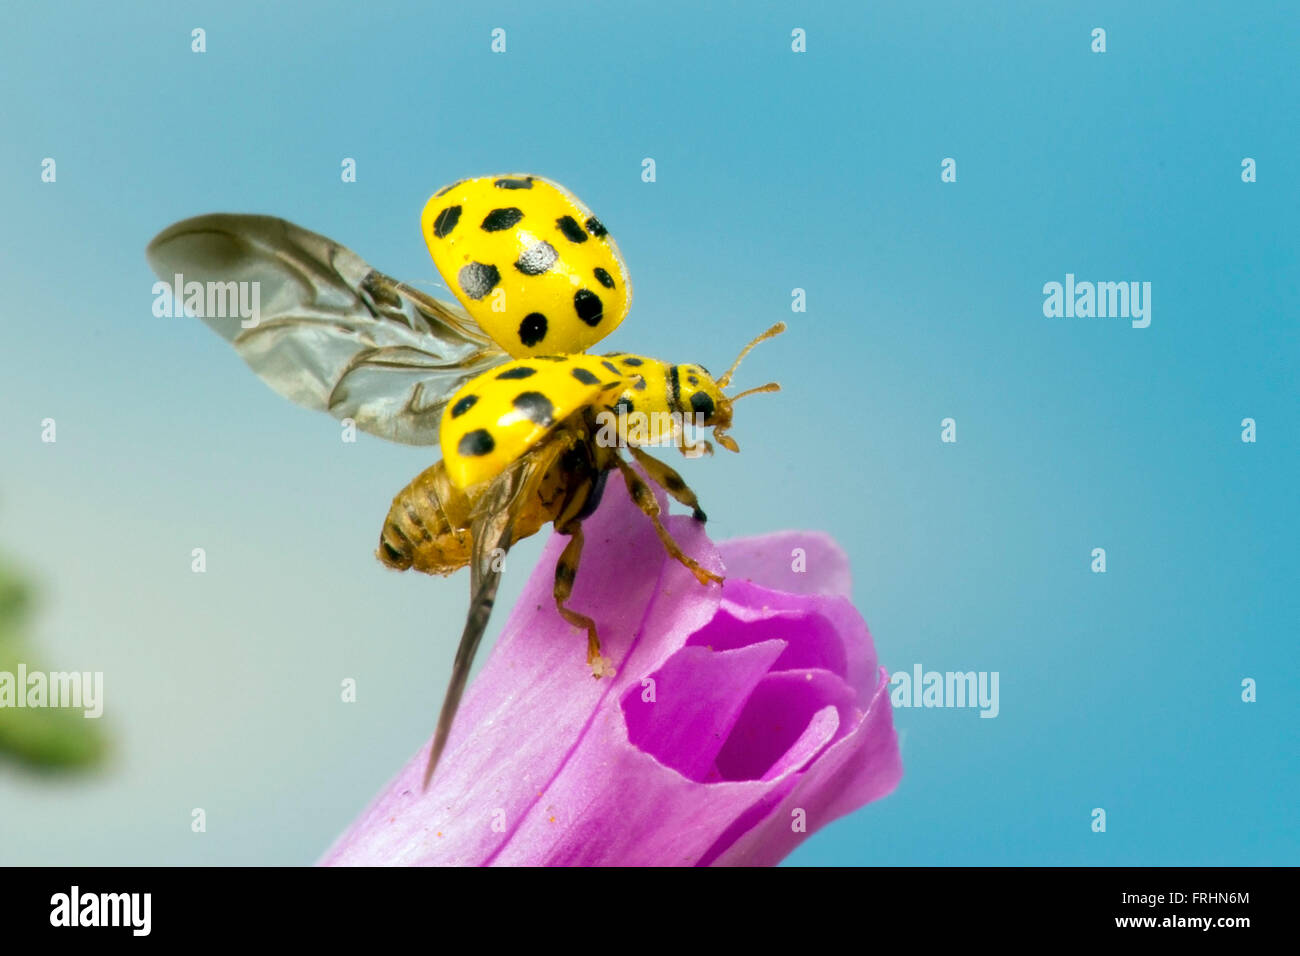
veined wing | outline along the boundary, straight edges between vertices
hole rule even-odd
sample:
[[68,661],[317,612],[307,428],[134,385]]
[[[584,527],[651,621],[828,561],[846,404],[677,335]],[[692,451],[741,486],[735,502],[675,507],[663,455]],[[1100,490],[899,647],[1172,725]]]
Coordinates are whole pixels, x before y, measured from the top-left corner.
[[[447,399],[469,380],[508,358],[458,305],[440,301],[374,269],[346,247],[281,219],[260,215],[210,214],[176,222],[153,239],[145,252],[153,270],[165,284],[201,282],[205,291],[202,319],[235,348],[253,370],[278,393],[300,405],[327,411],[338,419],[351,418],[363,431],[412,446],[437,444],[440,418]],[[256,315],[247,319],[229,304],[243,289],[244,303],[257,303]],[[217,286],[226,315],[207,315],[211,287]]]
[[475,504],[471,516],[473,543],[471,565],[470,604],[466,622],[456,654],[426,766],[423,785],[426,790],[446,745],[479,646],[488,624],[501,576],[494,552],[507,552],[515,541],[514,532],[522,514],[536,495],[543,477],[567,446],[562,442],[554,442],[519,459],[491,482]]

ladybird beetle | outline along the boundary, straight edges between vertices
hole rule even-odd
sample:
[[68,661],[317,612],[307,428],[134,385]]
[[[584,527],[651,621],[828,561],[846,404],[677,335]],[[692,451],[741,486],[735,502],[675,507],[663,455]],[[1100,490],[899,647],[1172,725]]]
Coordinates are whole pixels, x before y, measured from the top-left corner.
[[645,441],[629,420],[665,416],[668,438],[685,454],[713,451],[709,442],[687,445],[686,421],[710,429],[723,448],[739,450],[729,431],[734,403],[745,395],[779,390],[775,382],[729,396],[724,392],[749,349],[786,328],[779,322],[745,346],[728,371],[715,379],[699,364],[676,364],[629,353],[582,354],[624,320],[632,290],[624,260],[604,225],[569,191],[535,175],[501,175],[458,181],[431,196],[420,222],[432,259],[460,304],[434,298],[373,268],[344,246],[279,218],[215,213],[174,223],[151,241],[146,254],[158,278],[215,283],[258,282],[262,312],[250,325],[237,316],[200,314],[273,389],[296,403],[328,412],[371,434],[413,446],[440,443],[443,456],[394,497],[376,555],[388,567],[445,575],[469,565],[471,602],[426,768],[426,787],[444,747],[495,598],[501,573],[494,557],[549,524],[569,539],[555,568],[554,601],[564,620],[588,633],[588,662],[596,678],[613,672],[591,618],[568,607],[583,545],[582,522],[598,506],[609,472],[619,471],[633,500],[648,517],[665,549],[705,584],[723,580],[684,554],[663,525],[658,504],[645,481],[619,453],[624,447],[648,477],[704,521],[698,499],[675,470],[644,452]]

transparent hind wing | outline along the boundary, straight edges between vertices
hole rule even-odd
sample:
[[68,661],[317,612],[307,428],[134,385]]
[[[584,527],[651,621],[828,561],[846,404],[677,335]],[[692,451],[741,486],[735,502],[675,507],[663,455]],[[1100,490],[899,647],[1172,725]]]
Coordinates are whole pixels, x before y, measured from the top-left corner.
[[[458,305],[440,301],[376,270],[344,246],[279,218],[258,215],[210,214],[177,222],[154,237],[145,254],[154,272],[165,285],[201,283],[199,307],[190,309],[236,349],[255,373],[280,394],[298,404],[354,420],[358,428],[389,440],[412,445],[436,445],[442,409],[461,384],[509,358]],[[233,303],[243,303],[249,313],[256,304],[256,317],[246,317]]]
[[470,606],[439,717],[424,776],[426,790],[446,745],[480,643],[486,631],[502,573],[499,559],[514,543],[514,532],[520,518],[538,492],[539,483],[566,445],[554,442],[518,460],[490,484],[476,503],[471,518],[473,541],[471,564]]

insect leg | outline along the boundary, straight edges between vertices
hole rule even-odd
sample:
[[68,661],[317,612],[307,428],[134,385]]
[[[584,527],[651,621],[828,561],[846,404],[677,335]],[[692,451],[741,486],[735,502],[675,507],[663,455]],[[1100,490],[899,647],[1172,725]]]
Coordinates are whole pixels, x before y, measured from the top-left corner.
[[692,509],[694,518],[702,522],[707,521],[707,517],[700,507],[697,497],[677,472],[669,466],[645,452],[637,446],[629,445],[629,451],[650,477],[654,481],[662,487],[680,503]]
[[713,455],[713,447],[710,441],[702,439],[693,444],[687,444],[684,437],[677,446],[682,456],[690,459]]
[[618,456],[614,456],[614,461],[624,478],[630,495],[635,503],[651,520],[658,536],[669,555],[690,569],[700,583],[706,585],[711,582],[723,583],[724,578],[704,568],[692,558],[685,554],[664,526],[660,518],[660,509],[657,501],[647,485],[625,460]]
[[[681,421],[674,419],[672,427],[672,443],[685,458],[692,459],[714,455],[713,444],[707,440],[701,439],[692,442],[688,442],[686,429]],[[620,436],[623,440],[622,446],[631,448],[631,443],[626,441],[625,436]]]
[[571,537],[556,565],[554,588],[553,592],[558,612],[571,626],[586,629],[588,641],[587,663],[593,667],[593,676],[598,678],[608,672],[608,662],[603,660],[595,623],[592,618],[572,610],[565,606],[572,593],[584,543],[584,538],[581,524],[575,522],[572,526]]

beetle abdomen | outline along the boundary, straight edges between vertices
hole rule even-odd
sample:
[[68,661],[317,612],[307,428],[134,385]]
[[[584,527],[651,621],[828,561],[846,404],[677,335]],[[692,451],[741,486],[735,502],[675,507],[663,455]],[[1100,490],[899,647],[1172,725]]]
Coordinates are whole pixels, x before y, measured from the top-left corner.
[[439,461],[425,470],[395,496],[382,530],[376,555],[383,564],[397,570],[413,569],[430,574],[448,575],[467,565],[471,559],[472,537],[468,527],[470,503],[467,497],[448,480],[443,463]]

